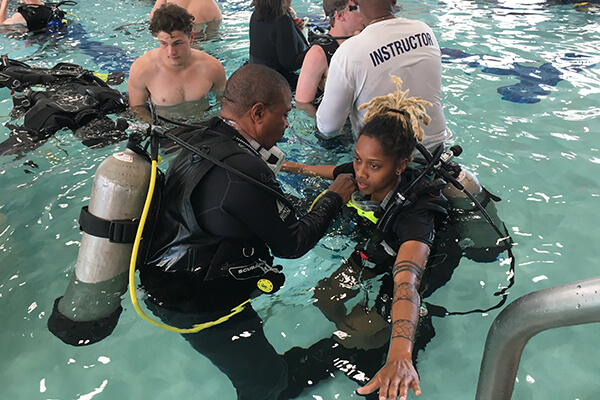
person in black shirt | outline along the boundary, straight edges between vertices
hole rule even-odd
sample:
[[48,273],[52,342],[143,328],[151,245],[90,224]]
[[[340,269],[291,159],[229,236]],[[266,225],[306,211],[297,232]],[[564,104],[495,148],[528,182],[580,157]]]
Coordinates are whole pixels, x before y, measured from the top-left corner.
[[250,44],[249,53],[249,63],[266,65],[282,74],[290,84],[291,88],[295,90],[298,77],[296,71],[301,68],[304,57],[308,48],[308,43],[300,29],[299,24],[303,24],[302,20],[295,21],[291,13],[289,0],[254,0],[253,5],[255,9],[251,16],[249,31]]
[[[412,153],[423,134],[419,121],[430,122],[424,107],[431,104],[419,98],[406,98],[407,92],[401,92],[399,78],[391,77],[397,81],[398,90],[395,94],[372,99],[355,147],[353,162],[339,166],[330,165],[312,166],[296,163],[284,163],[283,171],[332,179],[342,173],[351,172],[355,177],[359,191],[353,194],[348,205],[360,214],[367,235],[357,246],[349,260],[330,277],[323,280],[315,287],[315,304],[329,320],[335,323],[338,330],[334,338],[337,344],[330,345],[331,339],[325,339],[309,350],[314,353],[314,348],[325,347],[337,354],[344,349],[364,350],[389,349],[382,357],[380,353],[363,358],[376,365],[373,374],[356,380],[372,378],[367,385],[356,391],[363,396],[379,389],[379,399],[406,398],[409,389],[420,395],[419,378],[413,364],[413,352],[420,311],[422,292],[428,289],[423,281],[433,263],[429,256],[436,236],[436,219],[444,219],[446,212],[446,202],[439,190],[418,192],[412,203],[393,215],[387,231],[375,230],[375,224],[392,206],[395,193],[402,192],[413,182],[420,173],[408,165]],[[345,303],[361,294],[361,286],[373,278],[382,274],[390,279],[384,279],[375,305],[359,303],[347,311]],[[458,248],[452,256],[457,263],[462,253]],[[351,360],[346,352],[336,360]],[[286,359],[293,359],[295,350],[286,353]]]

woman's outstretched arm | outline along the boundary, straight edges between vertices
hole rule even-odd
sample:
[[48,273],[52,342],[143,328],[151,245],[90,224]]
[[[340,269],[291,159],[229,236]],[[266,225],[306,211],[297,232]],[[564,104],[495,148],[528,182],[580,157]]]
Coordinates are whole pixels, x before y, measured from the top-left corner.
[[399,396],[401,400],[406,400],[409,388],[413,390],[417,396],[421,394],[419,378],[412,362],[412,354],[414,338],[419,316],[420,298],[418,290],[429,253],[429,246],[421,241],[411,240],[401,244],[393,269],[394,288],[392,310],[392,335],[386,363],[383,367],[367,385],[358,389],[357,393],[364,395],[379,389],[379,399],[396,400]]

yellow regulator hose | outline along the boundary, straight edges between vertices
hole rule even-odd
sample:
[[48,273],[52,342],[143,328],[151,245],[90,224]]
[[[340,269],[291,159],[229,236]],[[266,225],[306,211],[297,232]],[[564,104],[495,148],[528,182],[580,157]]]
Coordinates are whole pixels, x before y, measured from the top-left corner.
[[154,320],[144,313],[139,304],[136,296],[135,283],[135,272],[139,248],[144,228],[150,208],[155,187],[157,172],[157,167],[158,161],[152,160],[151,174],[148,192],[137,231],[133,247],[129,271],[129,290],[132,303],[138,315],[143,319],[154,325],[175,333],[185,334],[196,333],[204,329],[217,325],[226,321],[236,314],[241,312],[250,300],[250,298],[232,309],[230,313],[216,320],[194,325],[192,328],[178,328],[161,323]]

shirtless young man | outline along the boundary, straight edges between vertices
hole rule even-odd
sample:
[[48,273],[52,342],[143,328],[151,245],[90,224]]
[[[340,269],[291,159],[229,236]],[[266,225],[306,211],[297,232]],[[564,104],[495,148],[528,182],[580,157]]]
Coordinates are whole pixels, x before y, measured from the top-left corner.
[[324,89],[330,62],[333,55],[341,43],[362,30],[365,26],[362,15],[352,0],[323,0],[323,8],[326,16],[329,20],[330,28],[328,33],[314,42],[304,58],[296,89],[295,98],[297,107],[305,111],[314,117],[320,98]]
[[226,81],[225,71],[221,63],[213,57],[199,50],[190,48],[195,35],[192,30],[193,16],[183,8],[171,3],[167,3],[159,8],[154,14],[150,24],[150,31],[158,40],[160,47],[147,52],[133,63],[130,70],[128,85],[130,107],[143,119],[147,119],[148,114],[145,110],[145,105],[148,99],[157,106],[170,106],[202,100],[208,109],[207,95],[212,92],[218,96],[222,94]]
[[208,35],[216,30],[219,26],[222,19],[222,14],[215,0],[157,0],[150,14],[150,18],[151,20],[156,10],[168,2],[175,4],[187,10],[194,18],[194,31],[196,35],[200,34],[204,34]]

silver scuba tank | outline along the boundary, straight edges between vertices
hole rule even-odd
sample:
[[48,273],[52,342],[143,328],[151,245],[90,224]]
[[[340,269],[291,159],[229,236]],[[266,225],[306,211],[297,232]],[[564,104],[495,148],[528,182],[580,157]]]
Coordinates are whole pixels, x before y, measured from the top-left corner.
[[499,253],[510,247],[510,238],[503,223],[500,219],[494,201],[495,197],[486,191],[480,184],[477,178],[469,170],[462,169],[456,180],[464,186],[465,190],[472,194],[483,207],[494,223],[503,234],[502,238],[487,220],[477,206],[465,193],[449,183],[445,187],[442,192],[447,199],[453,209],[454,225],[461,238],[459,244],[467,257],[476,261],[485,262],[495,260]]
[[96,172],[88,207],[83,208],[80,218],[80,224],[83,231],[79,253],[72,277],[64,295],[56,299],[53,311],[47,325],[51,332],[66,343],[76,346],[91,344],[101,340],[113,332],[122,309],[120,303],[121,297],[127,290],[129,264],[138,221],[142,213],[151,173],[151,165],[149,159],[130,149],[129,144],[126,150],[110,156],[101,163]]

